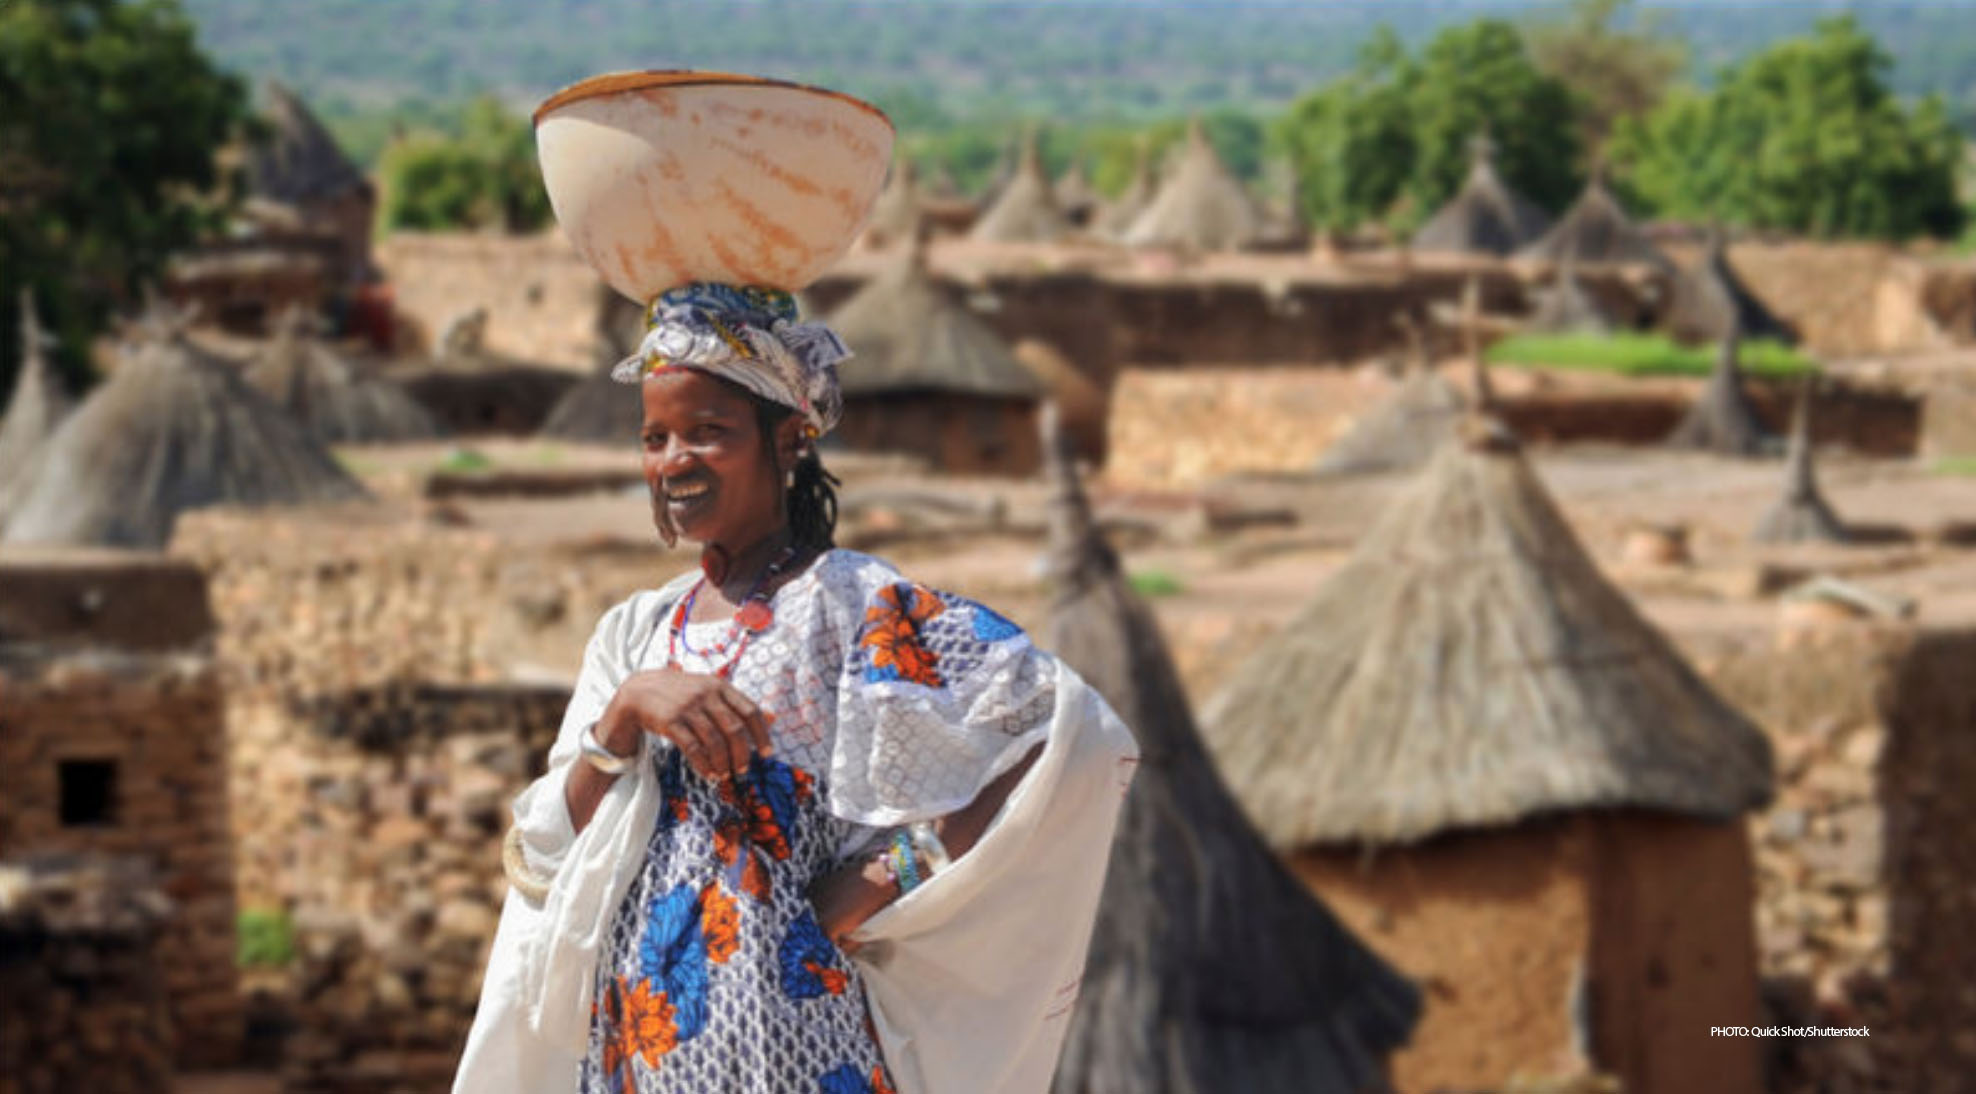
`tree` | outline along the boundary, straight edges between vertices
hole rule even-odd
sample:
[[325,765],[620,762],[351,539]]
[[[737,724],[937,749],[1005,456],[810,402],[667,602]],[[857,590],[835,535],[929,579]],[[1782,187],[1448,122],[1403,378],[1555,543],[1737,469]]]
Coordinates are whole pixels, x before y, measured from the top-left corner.
[[[1354,72],[1294,104],[1277,135],[1297,166],[1301,205],[1313,225],[1336,230],[1381,217],[1401,228],[1430,214],[1458,190],[1471,163],[1471,139],[1485,131],[1496,143],[1498,169],[1509,184],[1540,204],[1556,210],[1568,202],[1578,187],[1579,146],[1574,98],[1561,82],[1536,70],[1515,27],[1501,20],[1483,19],[1443,30],[1413,59],[1389,31],[1374,37]],[[1404,214],[1391,211],[1400,197],[1407,198]]]
[[1723,72],[1714,91],[1677,93],[1642,121],[1623,121],[1615,133],[1611,157],[1628,174],[1633,190],[1661,215],[1692,218],[1715,216],[1734,222],[1825,237],[1866,236],[1898,239],[1923,234],[1950,236],[1965,223],[1955,186],[1963,145],[1941,102],[1933,96],[1907,109],[1895,99],[1887,83],[1890,59],[1850,16],[1821,20],[1813,34],[1785,40]]
[[457,228],[495,228],[512,232],[532,231],[546,225],[552,213],[540,179],[531,127],[489,97],[477,99],[465,112],[458,137],[422,132],[388,146],[379,160],[384,197],[379,219],[386,229],[439,230]]
[[1684,43],[1660,33],[1659,20],[1638,15],[1631,31],[1616,28],[1618,18],[1635,7],[1635,0],[1570,0],[1559,13],[1528,26],[1525,35],[1534,64],[1541,71],[1561,81],[1577,95],[1581,104],[1580,134],[1587,149],[1602,150],[1619,118],[1643,117],[1657,106],[1689,63]]
[[[214,67],[196,45],[193,27],[174,0],[13,0],[0,5],[0,299],[15,300],[22,286],[34,289],[44,322],[60,334],[60,365],[73,387],[85,380],[85,345],[140,284],[157,277],[168,255],[221,223],[239,187],[216,167],[215,151],[242,131],[248,97],[240,81]],[[10,391],[20,347],[14,308],[0,309],[0,392]]]

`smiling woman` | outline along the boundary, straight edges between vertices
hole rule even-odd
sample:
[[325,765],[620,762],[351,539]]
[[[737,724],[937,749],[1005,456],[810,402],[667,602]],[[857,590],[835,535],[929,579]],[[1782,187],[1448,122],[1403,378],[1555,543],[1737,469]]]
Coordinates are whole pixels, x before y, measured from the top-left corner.
[[[744,244],[712,238],[709,267],[683,259],[708,223],[600,226],[586,210],[691,206],[655,167],[656,198],[641,205],[600,193],[543,133],[545,172],[565,227],[615,263],[609,276],[628,291],[657,287],[640,348],[613,372],[642,398],[642,461],[659,538],[700,544],[700,568],[615,606],[598,624],[546,772],[518,798],[505,861],[512,883],[456,1092],[848,1094],[1045,1090],[1083,964],[1119,800],[1119,762],[1137,753],[1128,730],[1074,674],[989,607],[914,583],[884,560],[834,547],[835,485],[815,449],[841,413],[836,367],[850,352],[827,328],[799,321],[788,289],[667,278],[730,271]],[[693,148],[695,119],[746,118],[755,126],[719,129],[723,143],[775,128],[721,98],[745,89],[763,119],[801,116],[807,95],[855,120],[871,109],[825,92],[739,79],[634,73],[601,83],[615,105],[585,115],[636,132],[643,118],[663,137],[650,156],[675,165]],[[876,191],[856,190],[859,215],[807,239],[842,254]],[[646,266],[612,234],[670,239]],[[610,139],[621,162],[640,162],[622,132]],[[546,107],[586,101],[581,84]],[[558,178],[582,193],[581,201],[558,198]]]

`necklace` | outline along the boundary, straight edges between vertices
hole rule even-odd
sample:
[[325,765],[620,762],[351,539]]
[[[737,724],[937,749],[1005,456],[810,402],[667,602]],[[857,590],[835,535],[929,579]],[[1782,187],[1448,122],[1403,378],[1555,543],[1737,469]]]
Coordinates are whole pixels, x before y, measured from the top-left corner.
[[680,649],[699,658],[723,657],[715,673],[726,679],[754,636],[768,629],[773,623],[773,610],[763,589],[797,555],[794,545],[787,547],[758,575],[735,612],[721,638],[705,649],[695,649],[686,637],[686,626],[699,593],[707,581],[703,574],[675,611],[668,634],[668,662],[678,663]]

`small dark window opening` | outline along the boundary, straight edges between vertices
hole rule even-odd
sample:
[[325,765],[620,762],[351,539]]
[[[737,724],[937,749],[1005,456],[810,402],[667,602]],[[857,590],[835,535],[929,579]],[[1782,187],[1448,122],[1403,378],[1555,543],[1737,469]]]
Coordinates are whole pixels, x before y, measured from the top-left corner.
[[60,823],[66,827],[104,825],[115,823],[117,791],[117,763],[111,760],[69,760],[58,763]]

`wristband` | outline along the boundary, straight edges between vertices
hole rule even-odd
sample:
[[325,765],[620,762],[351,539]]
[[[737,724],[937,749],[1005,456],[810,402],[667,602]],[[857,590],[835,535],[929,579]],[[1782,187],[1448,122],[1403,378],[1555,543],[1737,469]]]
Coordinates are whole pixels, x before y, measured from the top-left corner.
[[620,755],[609,750],[594,735],[599,722],[593,722],[579,734],[579,745],[582,756],[593,767],[606,775],[620,775],[631,768],[637,759],[640,749],[636,747],[631,755]]

